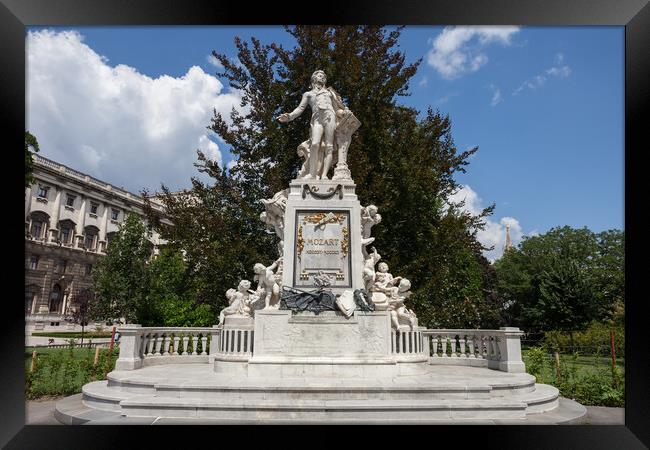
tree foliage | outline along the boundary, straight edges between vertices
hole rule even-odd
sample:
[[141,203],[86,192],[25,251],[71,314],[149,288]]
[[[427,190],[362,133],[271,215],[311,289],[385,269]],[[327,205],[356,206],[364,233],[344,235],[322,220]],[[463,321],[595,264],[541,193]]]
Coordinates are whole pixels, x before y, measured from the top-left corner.
[[146,299],[146,293],[148,289],[148,278],[146,272],[146,263],[150,255],[150,244],[147,238],[147,228],[136,214],[129,214],[112,240],[106,251],[106,256],[100,259],[93,271],[93,289],[97,297],[97,307],[94,312],[94,317],[101,319],[117,319],[124,318],[127,322],[148,323],[153,315],[153,309]]
[[[221,307],[225,305],[224,291],[242,279],[252,277],[252,265],[258,261],[267,264],[275,259],[274,237],[266,234],[258,214],[264,209],[258,201],[286,188],[302,164],[295,149],[309,134],[309,114],[304,114],[292,122],[283,124],[277,121],[279,113],[292,111],[309,88],[311,75],[317,68],[325,71],[330,85],[337,91],[362,124],[353,137],[349,150],[348,162],[361,204],[376,204],[384,220],[373,229],[378,250],[393,272],[409,278],[414,286],[413,304],[423,324],[454,326],[485,323],[498,307],[481,254],[482,247],[475,237],[493,206],[476,216],[461,211],[461,205],[450,205],[449,197],[458,187],[453,175],[464,171],[469,158],[478,148],[460,152],[453,142],[450,118],[430,109],[422,115],[414,109],[397,104],[398,97],[409,95],[409,83],[420,63],[406,64],[404,53],[397,49],[401,29],[390,31],[374,26],[299,26],[286,28],[296,41],[292,49],[273,43],[265,44],[253,37],[249,43],[236,37],[237,59],[213,51],[224,71],[216,73],[242,94],[241,108],[225,117],[215,111],[210,127],[230,148],[237,162],[230,170],[220,167],[200,152],[197,167],[213,179],[209,185],[193,178],[191,191],[176,195],[163,186],[162,196],[172,227],[157,222],[163,236],[174,247],[184,251],[189,270],[197,281],[197,294],[200,300]],[[155,218],[155,212],[149,208],[148,214]]]
[[25,186],[26,188],[30,186],[34,183],[33,170],[33,159],[32,152],[36,153],[40,151],[39,145],[36,137],[27,131],[25,131]]
[[495,264],[498,277],[498,292],[508,306],[508,313],[511,321],[529,329],[544,330],[583,330],[591,320],[620,320],[624,303],[624,232],[615,229],[595,234],[587,228],[576,229],[565,226],[553,228],[543,235],[525,238],[518,248],[509,250]]

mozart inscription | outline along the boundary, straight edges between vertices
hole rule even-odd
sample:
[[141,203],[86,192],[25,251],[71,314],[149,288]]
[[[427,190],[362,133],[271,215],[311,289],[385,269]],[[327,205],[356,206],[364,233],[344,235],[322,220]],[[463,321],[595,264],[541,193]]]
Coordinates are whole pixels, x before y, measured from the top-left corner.
[[296,215],[295,244],[294,286],[299,288],[336,287],[351,287],[350,274],[351,270],[349,233],[350,227],[350,215],[349,211],[322,210],[297,210]]

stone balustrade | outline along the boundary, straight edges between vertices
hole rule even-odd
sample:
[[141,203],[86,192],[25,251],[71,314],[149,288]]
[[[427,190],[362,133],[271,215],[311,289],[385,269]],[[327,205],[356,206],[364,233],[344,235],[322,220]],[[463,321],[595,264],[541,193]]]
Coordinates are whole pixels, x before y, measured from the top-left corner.
[[521,357],[521,348],[520,337],[524,333],[515,327],[503,327],[498,330],[468,329],[443,329],[425,330],[423,334],[424,346],[428,350],[431,364],[465,365],[486,367],[507,372],[525,372],[525,366]]
[[406,357],[410,356],[429,355],[429,351],[425,344],[425,337],[422,330],[415,329],[415,330],[398,331],[394,330],[391,331],[391,353],[396,356]]
[[134,370],[148,365],[161,364],[195,363],[210,362],[211,350],[214,351],[212,343],[218,341],[217,328],[183,327],[142,327],[137,324],[129,324],[120,327],[120,350],[119,357],[116,363],[116,370]]

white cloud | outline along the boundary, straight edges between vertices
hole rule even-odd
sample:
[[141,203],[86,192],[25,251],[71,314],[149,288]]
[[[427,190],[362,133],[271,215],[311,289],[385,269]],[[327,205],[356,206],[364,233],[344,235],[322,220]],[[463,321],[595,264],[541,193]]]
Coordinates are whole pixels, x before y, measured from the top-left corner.
[[497,87],[491,84],[490,88],[493,92],[493,95],[491,101],[491,106],[495,106],[503,101],[501,90]]
[[191,176],[201,176],[193,165],[196,161],[196,148],[200,149],[221,163],[221,154],[213,133],[205,128],[210,122],[213,108],[227,116],[233,106],[238,107],[241,96],[236,92],[223,92],[224,88],[220,81],[197,66],[190,67],[186,74],[177,78],[165,75],[155,78],[139,73],[135,68],[124,65],[110,66],[108,60],[83,43],[83,36],[73,31],[56,32],[45,30],[27,34],[27,127],[37,138],[44,156],[136,193],[144,187],[157,191],[162,181],[173,189],[188,187]]
[[[477,238],[480,243],[487,247],[494,246],[493,250],[483,252],[484,256],[491,261],[493,261],[501,257],[504,249],[506,233],[506,225],[510,225],[510,235],[513,246],[516,246],[521,240],[524,234],[521,226],[518,220],[512,217],[502,217],[497,221],[493,216],[487,218],[485,228],[477,232]],[[479,214],[484,208],[482,200],[474,190],[468,185],[463,185],[460,189],[451,196],[449,200],[454,203],[465,201],[464,205],[461,209],[473,215]]]
[[422,76],[422,77],[418,83],[419,86],[422,87],[427,87],[428,85],[428,80],[426,76]]
[[547,75],[552,77],[561,78],[565,78],[569,76],[572,71],[570,67],[564,63],[564,56],[560,53],[556,55],[555,61],[555,65],[547,69],[543,72],[523,82],[518,88],[513,91],[513,95],[517,95],[525,89],[536,90],[544,86],[548,79]]
[[225,68],[224,67],[220,61],[212,54],[209,54],[206,58],[209,64],[213,65],[215,67],[219,70],[223,70]]
[[451,92],[434,101],[434,104],[440,105],[448,103],[452,98],[460,95],[460,92]]
[[441,33],[432,41],[432,47],[427,54],[427,63],[437,71],[445,79],[453,79],[467,73],[476,71],[488,62],[488,56],[482,51],[486,46],[495,43],[505,46],[511,45],[511,37],[520,30],[517,26],[496,26],[492,27],[482,26],[460,27],[445,27]]

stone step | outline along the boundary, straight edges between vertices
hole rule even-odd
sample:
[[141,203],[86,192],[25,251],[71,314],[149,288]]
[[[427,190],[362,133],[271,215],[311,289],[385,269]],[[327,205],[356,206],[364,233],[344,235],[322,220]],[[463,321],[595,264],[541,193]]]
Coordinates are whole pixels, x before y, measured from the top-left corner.
[[109,387],[107,381],[97,381],[86,384],[82,388],[82,400],[85,405],[96,409],[110,411],[120,412],[121,408],[119,404],[120,401],[127,399],[137,394],[127,392],[123,392],[113,387]]
[[234,419],[248,420],[253,419],[339,420],[382,419],[398,413],[400,418],[412,420],[419,419],[434,420],[457,419],[525,419],[526,403],[498,398],[463,400],[465,399],[445,400],[385,400],[379,401],[357,400],[303,400],[297,401],[289,399],[280,400],[250,399],[242,401],[220,401],[209,399],[188,399],[139,395],[120,402],[122,413],[129,416],[152,417],[168,417]]
[[532,414],[544,412],[552,410],[558,407],[559,391],[556,387],[543,384],[536,384],[534,391],[528,393],[516,394],[509,396],[508,398],[513,400],[525,402],[527,405],[527,414]]

